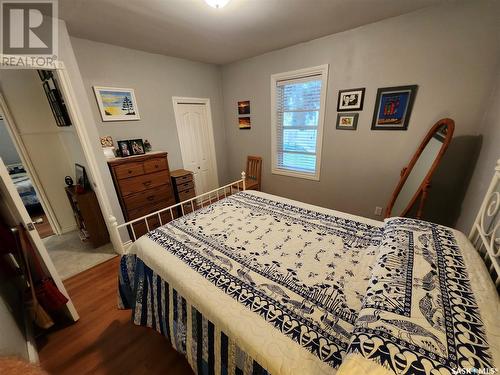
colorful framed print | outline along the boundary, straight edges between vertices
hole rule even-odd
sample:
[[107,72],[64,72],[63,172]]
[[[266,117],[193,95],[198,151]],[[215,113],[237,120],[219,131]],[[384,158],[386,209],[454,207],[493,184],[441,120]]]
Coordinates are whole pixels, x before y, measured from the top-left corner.
[[239,124],[239,129],[251,129],[251,122],[250,117],[240,117],[238,118]]
[[339,91],[337,109],[338,112],[347,111],[353,111],[362,110],[364,98],[365,88],[356,88],[358,89],[341,90]]
[[145,154],[145,148],[142,139],[136,139],[132,140],[129,140],[130,148],[132,155],[140,155]]
[[377,94],[371,130],[407,130],[412,109],[418,87],[417,85],[409,85],[411,86],[406,86],[379,88]]
[[94,86],[93,88],[102,119],[102,121],[120,121],[139,120],[140,118],[137,106],[134,90],[132,89]]
[[359,113],[339,113],[338,112],[337,117],[336,129],[345,130],[356,130],[357,128],[358,117]]
[[238,101],[238,115],[249,115],[250,113],[250,101],[246,100],[248,101]]

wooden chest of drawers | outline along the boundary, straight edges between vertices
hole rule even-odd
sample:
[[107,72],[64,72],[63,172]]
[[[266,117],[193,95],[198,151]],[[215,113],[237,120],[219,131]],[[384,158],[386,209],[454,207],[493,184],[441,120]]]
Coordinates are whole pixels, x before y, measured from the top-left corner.
[[[196,196],[193,175],[191,171],[186,170],[182,169],[178,169],[171,172],[171,176],[172,182],[175,198],[177,203],[187,200]],[[184,213],[191,212],[191,204],[184,206]],[[183,210],[179,206],[179,211]],[[181,215],[181,212],[178,213]]]
[[[159,210],[176,203],[172,186],[167,156],[167,152],[156,152],[143,155],[112,159],[107,162],[109,166],[125,220],[129,221]],[[134,225],[134,230],[137,237],[147,232],[146,224],[143,221]],[[151,230],[159,225],[159,219],[156,217],[148,220],[149,226]],[[162,215],[162,224],[171,220],[169,213]]]

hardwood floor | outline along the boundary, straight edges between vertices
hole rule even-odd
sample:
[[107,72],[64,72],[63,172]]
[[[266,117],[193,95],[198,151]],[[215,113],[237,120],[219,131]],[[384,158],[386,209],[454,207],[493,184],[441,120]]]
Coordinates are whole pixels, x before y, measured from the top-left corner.
[[[54,233],[52,229],[45,213],[41,213],[43,214],[32,215],[31,219],[34,223],[35,227],[37,230],[41,238],[45,238],[55,234]],[[43,221],[41,223],[37,223],[37,221],[40,217]]]
[[172,348],[166,338],[149,328],[136,326],[130,321],[131,315],[130,310],[118,310],[116,306],[117,277],[119,256],[69,279],[64,282],[80,316],[80,320],[76,323],[49,334],[43,346],[39,346],[40,361],[43,368],[51,374],[101,374],[105,375],[124,374],[148,374],[191,375],[192,372],[186,360]]

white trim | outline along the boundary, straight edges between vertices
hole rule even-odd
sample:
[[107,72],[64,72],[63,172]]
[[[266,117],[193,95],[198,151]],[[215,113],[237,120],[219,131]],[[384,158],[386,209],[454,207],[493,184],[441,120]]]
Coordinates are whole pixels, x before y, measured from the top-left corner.
[[14,119],[11,114],[3,95],[0,91],[0,111],[2,112],[4,119],[4,123],[24,167],[33,184],[33,186],[38,197],[41,205],[46,215],[50,225],[55,234],[62,234],[63,232],[60,224],[57,219],[57,218],[38,176],[17,126]]
[[[320,177],[322,145],[323,141],[323,131],[326,108],[326,99],[329,65],[325,64],[323,65],[275,74],[271,75],[271,126],[272,158],[272,165],[271,172],[274,174],[319,181]],[[276,141],[277,137],[276,130],[277,118],[276,91],[277,83],[282,80],[291,79],[295,79],[313,75],[321,75],[322,84],[320,100],[319,122],[317,129],[316,152],[316,166],[314,174],[280,169],[277,166],[277,148]]]
[[212,154],[212,168],[215,175],[215,180],[218,186],[219,182],[217,163],[217,157],[216,153],[214,136],[212,116],[210,98],[202,98],[180,97],[174,96],[172,98],[176,125],[183,163],[184,168],[187,169],[188,164],[182,151],[183,147],[182,148],[183,141],[180,135],[180,119],[178,109],[178,104],[201,104],[205,106],[207,113],[208,120],[209,142],[211,150],[210,151]]
[[[93,86],[93,89],[99,110],[101,117],[102,121],[106,122],[119,121],[129,121],[140,120],[140,116],[134,89],[130,88],[123,88],[100,86]],[[102,100],[101,91],[113,91],[117,92],[130,93],[132,98],[134,111],[136,113],[132,116],[124,115],[111,115],[111,117],[108,117],[105,112],[104,108],[102,104]]]

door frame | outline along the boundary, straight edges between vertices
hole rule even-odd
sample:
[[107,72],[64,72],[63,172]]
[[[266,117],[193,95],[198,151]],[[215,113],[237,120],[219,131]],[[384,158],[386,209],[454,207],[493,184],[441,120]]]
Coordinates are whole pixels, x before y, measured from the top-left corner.
[[23,140],[19,132],[19,130],[12,115],[2,92],[0,92],[0,111],[4,119],[4,123],[24,167],[33,184],[33,186],[38,197],[43,210],[46,215],[53,232],[57,235],[62,234],[62,228],[48,199],[42,184],[35,169]]
[[178,105],[187,104],[203,105],[205,106],[208,119],[208,126],[210,150],[213,156],[212,166],[217,184],[219,187],[219,179],[217,163],[217,156],[216,152],[215,145],[212,116],[210,98],[204,98],[181,97],[173,96],[172,99],[174,111],[177,132],[181,153],[184,168],[186,168],[187,163],[183,151],[183,146],[182,148],[183,141],[180,134],[180,115],[178,109]]

